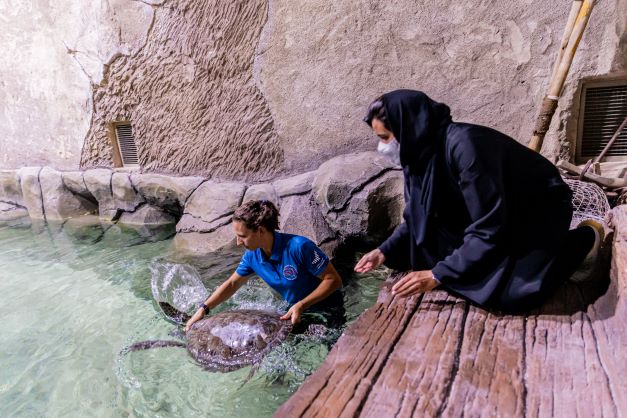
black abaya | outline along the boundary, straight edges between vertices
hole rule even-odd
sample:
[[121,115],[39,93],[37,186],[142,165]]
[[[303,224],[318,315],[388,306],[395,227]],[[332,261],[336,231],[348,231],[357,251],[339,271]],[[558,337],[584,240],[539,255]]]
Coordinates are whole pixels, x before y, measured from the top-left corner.
[[418,270],[430,270],[447,290],[483,306],[509,311],[518,311],[537,305],[574,271],[591,245],[593,233],[587,230],[568,231],[572,213],[570,189],[563,181],[554,165],[543,157],[496,130],[476,125],[451,122],[448,106],[433,101],[421,92],[399,90],[382,96],[388,121],[401,147],[401,159],[405,180],[405,220],[380,247],[386,258],[386,265],[395,268]]

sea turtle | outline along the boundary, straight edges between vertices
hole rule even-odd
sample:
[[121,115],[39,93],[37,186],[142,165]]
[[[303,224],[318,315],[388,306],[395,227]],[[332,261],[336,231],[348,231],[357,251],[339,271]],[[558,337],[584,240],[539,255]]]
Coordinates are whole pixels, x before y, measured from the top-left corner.
[[[172,340],[152,340],[135,343],[126,348],[126,352],[158,347],[186,347],[189,354],[207,370],[225,372],[232,371],[248,365],[257,365],[271,349],[281,343],[293,329],[290,321],[281,320],[276,313],[259,310],[231,310],[219,313],[196,322],[185,335],[186,343]],[[186,317],[178,315],[176,309],[169,307],[160,306],[168,316],[176,316],[179,321]]]

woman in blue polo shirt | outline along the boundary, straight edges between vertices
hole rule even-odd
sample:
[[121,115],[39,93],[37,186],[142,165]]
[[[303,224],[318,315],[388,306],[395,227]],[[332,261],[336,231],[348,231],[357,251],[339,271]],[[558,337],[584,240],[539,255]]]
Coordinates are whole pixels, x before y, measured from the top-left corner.
[[341,278],[325,253],[306,237],[278,232],[279,224],[279,213],[273,202],[265,201],[249,201],[238,208],[233,215],[233,228],[239,245],[243,245],[246,250],[236,271],[221,285],[215,290],[186,324],[186,331],[207,312],[229,298],[247,281],[251,274],[255,273],[284,298],[291,306],[288,311],[281,319],[290,320],[294,324],[300,322],[302,313],[309,308],[338,307],[342,305],[342,297],[340,291],[342,284]]

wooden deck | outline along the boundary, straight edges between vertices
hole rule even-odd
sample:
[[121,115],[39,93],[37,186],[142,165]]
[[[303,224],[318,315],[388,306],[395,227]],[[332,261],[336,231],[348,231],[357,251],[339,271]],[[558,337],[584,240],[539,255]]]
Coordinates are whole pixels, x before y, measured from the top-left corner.
[[513,316],[487,312],[440,291],[408,299],[394,298],[389,291],[391,278],[384,284],[376,304],[359,317],[343,334],[323,364],[276,413],[274,417],[462,417],[627,417],[627,249],[627,210],[620,209],[615,216],[619,224],[613,246],[611,281],[599,281],[585,286],[568,283],[542,308],[527,315]]

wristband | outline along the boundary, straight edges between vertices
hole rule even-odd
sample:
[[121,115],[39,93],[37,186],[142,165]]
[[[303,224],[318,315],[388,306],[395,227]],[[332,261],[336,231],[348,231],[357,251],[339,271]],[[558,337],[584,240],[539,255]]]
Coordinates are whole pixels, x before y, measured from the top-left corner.
[[201,303],[203,304],[200,304],[199,309],[203,309],[203,313],[205,314],[209,312],[210,310],[210,309],[205,303]]

